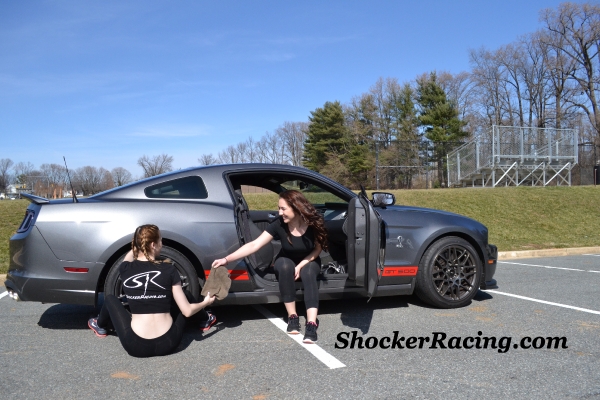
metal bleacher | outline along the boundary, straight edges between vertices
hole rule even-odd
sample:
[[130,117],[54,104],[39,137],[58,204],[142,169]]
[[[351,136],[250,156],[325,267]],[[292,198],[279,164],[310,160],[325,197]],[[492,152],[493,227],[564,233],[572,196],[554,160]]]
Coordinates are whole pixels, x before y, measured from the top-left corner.
[[486,133],[454,150],[447,155],[448,175],[449,186],[460,187],[528,186],[546,186],[551,184],[571,186],[571,171],[578,159],[577,132],[573,129],[563,129],[505,126],[494,126]]

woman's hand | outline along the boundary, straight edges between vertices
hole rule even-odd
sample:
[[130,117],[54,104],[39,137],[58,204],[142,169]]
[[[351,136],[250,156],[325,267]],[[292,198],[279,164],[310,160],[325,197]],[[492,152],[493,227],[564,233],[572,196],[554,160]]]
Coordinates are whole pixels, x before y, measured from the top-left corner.
[[207,292],[207,294],[204,299],[203,303],[205,304],[205,307],[211,305],[215,300],[215,296],[210,296],[210,292]]
[[298,280],[300,277],[300,272],[302,268],[301,266],[297,266],[296,265],[295,270],[294,280]]
[[228,262],[227,258],[224,258],[220,259],[216,259],[212,264],[212,268],[217,268],[220,266],[224,266],[228,264]]

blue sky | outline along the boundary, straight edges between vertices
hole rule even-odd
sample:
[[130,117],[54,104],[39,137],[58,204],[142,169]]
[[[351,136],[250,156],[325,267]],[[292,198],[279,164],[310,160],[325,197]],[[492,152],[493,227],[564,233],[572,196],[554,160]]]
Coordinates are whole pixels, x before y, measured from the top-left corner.
[[379,77],[395,77],[401,82],[411,81],[419,74],[435,70],[456,73],[469,69],[468,50],[483,46],[493,50],[541,27],[537,16],[542,8],[556,8],[560,1],[540,0],[466,1],[462,0],[380,1],[152,1],[29,1],[3,0],[0,7],[0,157],[32,163],[37,167],[44,163],[61,163],[65,154],[70,170],[87,165],[106,168],[125,167],[136,177],[143,173],[135,163],[141,155],[172,154],[176,169],[194,166],[202,153],[216,153],[228,146],[273,131],[285,121],[307,121],[311,111],[329,101],[346,102],[369,89]]

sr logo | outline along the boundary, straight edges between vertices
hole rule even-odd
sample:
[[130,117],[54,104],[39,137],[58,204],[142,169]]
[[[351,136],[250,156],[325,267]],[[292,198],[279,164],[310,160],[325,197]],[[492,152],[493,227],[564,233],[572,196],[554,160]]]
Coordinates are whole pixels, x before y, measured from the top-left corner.
[[144,294],[145,296],[149,282],[165,290],[167,290],[155,282],[154,279],[158,277],[162,273],[159,271],[150,271],[134,275],[123,281],[123,286],[130,288],[139,288],[144,285]]

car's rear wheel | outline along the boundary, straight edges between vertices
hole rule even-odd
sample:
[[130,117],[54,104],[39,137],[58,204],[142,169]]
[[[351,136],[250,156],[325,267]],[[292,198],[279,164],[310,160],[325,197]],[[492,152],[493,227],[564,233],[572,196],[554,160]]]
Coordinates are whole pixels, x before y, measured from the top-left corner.
[[[191,262],[182,254],[178,251],[170,247],[163,246],[158,260],[169,259],[177,269],[181,278],[182,287],[190,292],[195,298],[199,298],[200,290],[200,286],[198,276]],[[124,294],[119,271],[119,267],[125,257],[125,253],[114,263],[109,271],[105,282],[104,291],[105,296],[111,294],[120,297]]]
[[442,308],[452,308],[461,307],[469,304],[478,291],[482,273],[482,263],[476,251],[470,243],[460,237],[445,237],[435,242],[424,254],[419,265],[419,271],[417,275],[417,284],[415,292],[420,299],[431,305]]

